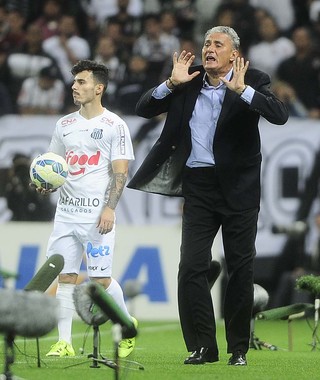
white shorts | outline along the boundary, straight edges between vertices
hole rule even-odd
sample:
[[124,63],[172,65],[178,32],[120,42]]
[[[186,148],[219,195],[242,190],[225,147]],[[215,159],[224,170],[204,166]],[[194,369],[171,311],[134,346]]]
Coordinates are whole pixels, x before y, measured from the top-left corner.
[[72,223],[54,222],[54,227],[48,242],[47,253],[47,258],[54,254],[61,254],[64,258],[64,267],[60,274],[73,273],[79,274],[82,259],[86,260],[87,268],[87,273],[89,277],[111,277],[115,237],[115,224],[112,231],[102,236],[95,224],[87,223]]

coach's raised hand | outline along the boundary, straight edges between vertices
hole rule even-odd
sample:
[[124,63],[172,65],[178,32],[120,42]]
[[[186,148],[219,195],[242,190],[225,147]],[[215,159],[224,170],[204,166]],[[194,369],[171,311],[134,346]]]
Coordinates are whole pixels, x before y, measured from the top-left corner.
[[183,50],[178,57],[177,51],[173,55],[173,67],[171,75],[168,79],[167,84],[169,88],[173,89],[181,84],[191,81],[195,77],[200,74],[200,71],[196,71],[189,75],[189,69],[193,62],[196,57],[191,52],[187,52]]

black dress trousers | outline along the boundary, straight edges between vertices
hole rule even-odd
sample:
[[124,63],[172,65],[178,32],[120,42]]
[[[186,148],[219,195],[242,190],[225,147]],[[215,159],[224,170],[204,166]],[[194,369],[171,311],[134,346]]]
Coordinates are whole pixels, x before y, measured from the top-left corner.
[[257,227],[258,209],[239,211],[231,209],[225,201],[216,174],[215,167],[195,168],[186,167],[183,176],[183,190],[184,203],[182,219],[182,235],[180,259],[178,278],[178,303],[181,326],[187,349],[190,352],[202,347],[208,347],[214,356],[218,356],[218,348],[216,338],[216,328],[213,304],[207,278],[207,274],[212,257],[212,246],[215,237],[221,227],[224,252],[228,276],[228,282],[225,295],[224,312],[227,346],[227,352],[231,353],[240,350],[245,353],[249,350],[250,330],[250,323],[252,315],[253,297],[253,261],[255,254],[255,242]]

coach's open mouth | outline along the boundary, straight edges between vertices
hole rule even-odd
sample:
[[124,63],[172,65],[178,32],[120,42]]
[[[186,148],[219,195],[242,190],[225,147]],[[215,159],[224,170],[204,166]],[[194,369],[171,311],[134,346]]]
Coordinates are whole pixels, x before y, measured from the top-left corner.
[[206,61],[216,61],[216,58],[214,56],[210,55],[209,55],[207,56],[206,57]]

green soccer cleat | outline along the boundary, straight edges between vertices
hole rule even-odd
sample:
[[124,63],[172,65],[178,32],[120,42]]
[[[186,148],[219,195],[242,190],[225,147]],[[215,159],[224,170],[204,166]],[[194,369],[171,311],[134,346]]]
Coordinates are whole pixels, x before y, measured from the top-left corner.
[[75,356],[75,353],[73,348],[71,344],[70,344],[65,341],[61,340],[59,341],[53,345],[52,344],[50,351],[45,355],[48,356],[64,357],[67,356]]
[[[135,337],[131,338],[129,338],[121,340],[118,347],[118,354],[119,358],[125,358],[131,354],[135,346]],[[139,327],[138,326],[138,321],[133,317],[131,317],[133,321],[135,328]]]

